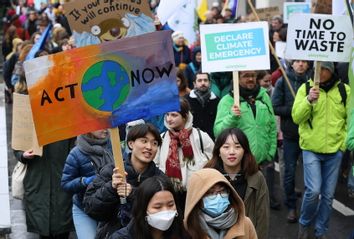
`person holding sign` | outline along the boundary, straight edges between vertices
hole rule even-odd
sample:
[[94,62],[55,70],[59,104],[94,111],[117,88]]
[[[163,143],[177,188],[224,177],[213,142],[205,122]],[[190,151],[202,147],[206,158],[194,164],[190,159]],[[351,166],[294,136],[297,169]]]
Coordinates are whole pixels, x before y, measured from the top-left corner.
[[[69,238],[69,233],[74,230],[72,215],[72,195],[64,191],[60,186],[62,172],[67,157],[70,151],[74,146],[75,138],[59,141],[44,145],[42,149],[39,148],[38,143],[32,143],[30,149],[14,150],[14,153],[17,160],[27,165],[27,170],[23,181],[24,191],[24,196],[23,200],[26,216],[26,221],[27,231],[39,234],[41,239],[46,238],[52,238],[65,239]],[[15,87],[15,93],[27,95],[28,94],[25,75],[21,75]],[[23,132],[22,128],[18,134],[22,137],[28,139],[28,132]],[[29,112],[20,111],[22,117],[27,118],[26,113],[32,114],[30,109]],[[35,136],[32,133],[30,138],[34,141]],[[12,133],[16,132],[16,128],[14,128]],[[28,127],[28,124],[22,126]],[[31,106],[28,104],[26,108]],[[11,143],[14,147],[14,142]]]
[[60,186],[62,172],[67,156],[74,145],[74,139],[68,139],[48,144],[43,147],[43,153],[41,157],[34,154],[33,150],[21,151],[15,151],[16,158],[23,163],[27,164],[27,171],[24,180],[24,187],[25,191],[24,198],[24,202],[26,218],[27,231],[40,234],[40,238],[56,238],[65,239],[69,238],[69,233],[74,230],[72,215],[72,195],[64,191]]
[[299,230],[298,239],[309,239],[309,230],[311,225],[315,224],[315,234],[316,238],[324,238],[329,226],[329,219],[332,209],[332,205],[343,153],[345,149],[347,111],[349,113],[349,102],[350,88],[346,84],[342,83],[334,73],[334,64],[331,62],[322,62],[320,72],[320,84],[316,88],[312,80],[301,86],[297,93],[292,110],[292,116],[295,123],[299,125],[300,145],[302,151],[303,159],[305,191],[301,208],[301,215],[299,221]]
[[[106,238],[118,229],[127,226],[131,218],[131,210],[132,204],[135,199],[135,189],[146,179],[150,177],[163,174],[156,166],[153,160],[156,154],[158,148],[161,144],[162,140],[156,127],[150,124],[140,124],[132,127],[129,132],[127,138],[127,142],[131,152],[124,164],[126,175],[119,174],[119,169],[114,167],[113,163],[107,165],[102,168],[97,176],[87,188],[83,203],[84,209],[87,214],[96,220],[100,221],[97,229],[96,236],[97,239]],[[122,197],[126,199],[126,203],[120,200]]]
[[276,151],[277,143],[277,131],[275,117],[271,101],[266,89],[265,89],[256,84],[256,72],[251,70],[239,72],[240,107],[234,102],[233,93],[231,93],[223,97],[220,101],[218,107],[216,119],[214,125],[214,133],[216,137],[226,128],[240,128],[246,135],[250,143],[251,150],[262,170],[266,178],[270,196],[270,204],[271,208],[278,209],[280,205],[275,198],[273,190],[274,171],[273,160]]
[[[272,101],[275,114],[281,117],[281,129],[283,133],[283,156],[285,167],[285,173],[283,179],[283,185],[285,193],[285,204],[288,209],[287,221],[290,223],[296,223],[298,218],[296,209],[297,197],[295,190],[295,176],[297,160],[300,156],[301,152],[299,141],[298,127],[294,122],[291,116],[291,112],[294,101],[294,97],[291,92],[283,77],[276,82],[273,96],[272,97]],[[294,91],[296,93],[302,84],[308,81],[312,72],[309,67],[309,62],[302,60],[293,60],[286,73]]]

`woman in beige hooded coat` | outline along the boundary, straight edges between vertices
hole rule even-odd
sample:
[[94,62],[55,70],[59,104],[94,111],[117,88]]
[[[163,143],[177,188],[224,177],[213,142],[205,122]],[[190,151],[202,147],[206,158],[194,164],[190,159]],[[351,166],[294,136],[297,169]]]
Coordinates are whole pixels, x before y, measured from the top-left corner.
[[190,178],[187,190],[184,224],[185,228],[193,239],[257,239],[257,235],[254,227],[250,219],[245,216],[245,208],[242,200],[226,178],[217,170],[208,168],[195,172]]

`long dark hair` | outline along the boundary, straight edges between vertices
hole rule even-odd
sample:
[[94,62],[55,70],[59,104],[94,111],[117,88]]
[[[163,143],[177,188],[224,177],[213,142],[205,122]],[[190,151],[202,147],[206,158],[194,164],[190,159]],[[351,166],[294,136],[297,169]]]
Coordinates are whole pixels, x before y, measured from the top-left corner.
[[147,214],[146,213],[148,205],[152,197],[158,192],[163,191],[167,191],[171,192],[175,201],[178,214],[173,223],[169,229],[163,233],[163,238],[181,238],[183,231],[182,214],[178,206],[177,198],[172,184],[170,180],[167,176],[163,175],[161,176],[154,176],[145,180],[138,188],[134,195],[135,199],[134,200],[132,211],[133,228],[134,238],[139,239],[152,239],[151,232],[151,228],[145,219]]
[[179,91],[181,91],[185,90],[188,86],[188,82],[182,70],[178,69],[177,73],[177,77],[181,79],[181,80],[180,84],[178,88],[179,88]]
[[209,160],[205,166],[205,168],[210,168],[223,169],[223,162],[220,156],[220,149],[226,141],[229,136],[235,137],[244,150],[244,154],[241,163],[241,169],[245,175],[245,176],[249,176],[255,174],[258,170],[258,166],[254,157],[250,149],[249,142],[247,137],[241,129],[237,128],[228,128],[224,130],[220,134],[216,139],[213,151],[213,155],[211,160]]

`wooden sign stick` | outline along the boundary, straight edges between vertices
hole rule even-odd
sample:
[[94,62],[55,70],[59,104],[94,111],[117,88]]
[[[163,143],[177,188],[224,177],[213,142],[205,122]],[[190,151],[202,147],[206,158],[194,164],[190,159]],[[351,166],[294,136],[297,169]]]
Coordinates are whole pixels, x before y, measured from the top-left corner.
[[320,79],[321,66],[321,62],[319,61],[315,61],[315,67],[314,82],[314,88],[319,89]]
[[233,88],[234,104],[237,105],[239,107],[240,107],[239,92],[239,72],[237,71],[233,71]]
[[109,129],[111,142],[112,146],[114,160],[115,166],[116,167],[119,169],[119,173],[123,175],[124,181],[125,179],[125,171],[123,159],[121,149],[120,138],[119,131],[118,127],[114,128]]
[[[119,172],[123,177],[123,180],[126,181],[126,178],[124,164],[121,149],[120,138],[119,131],[118,127],[114,128],[109,129],[111,142],[115,166],[116,167],[118,168]],[[120,202],[121,204],[125,204],[126,202],[126,197],[120,197]]]

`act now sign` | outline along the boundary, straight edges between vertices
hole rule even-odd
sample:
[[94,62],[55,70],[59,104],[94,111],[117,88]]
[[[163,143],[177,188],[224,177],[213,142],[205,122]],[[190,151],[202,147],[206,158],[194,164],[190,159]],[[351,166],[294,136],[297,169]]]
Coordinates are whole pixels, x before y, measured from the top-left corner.
[[202,68],[203,72],[238,71],[251,70],[269,69],[269,64],[268,31],[268,24],[265,22],[257,22],[253,23],[229,24],[216,24],[200,25],[202,56]]
[[349,62],[351,52],[353,35],[352,25],[349,16],[341,16],[318,14],[298,14],[296,15],[292,15],[289,20],[288,29],[286,51],[285,55],[287,59],[309,60],[316,61]]

